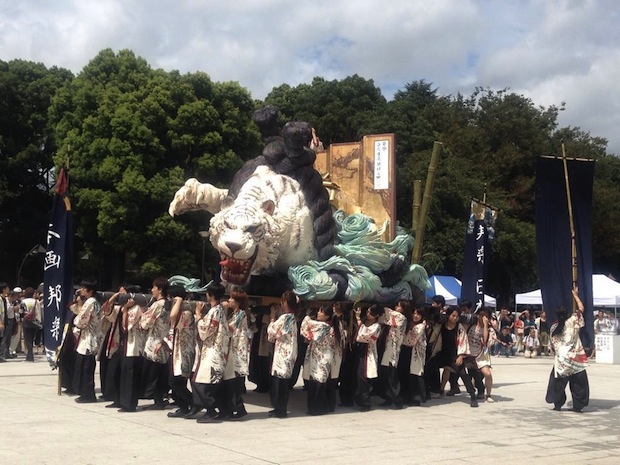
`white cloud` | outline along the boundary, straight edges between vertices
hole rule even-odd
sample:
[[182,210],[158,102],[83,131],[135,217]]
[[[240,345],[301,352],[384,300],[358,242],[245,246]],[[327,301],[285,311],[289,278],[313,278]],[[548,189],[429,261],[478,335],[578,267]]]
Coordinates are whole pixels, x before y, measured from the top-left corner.
[[101,0],[95,3],[76,0],[42,0],[20,1],[0,0],[0,58],[6,61],[15,58],[38,61],[79,71],[103,48],[131,49],[154,66],[185,72],[203,70],[217,81],[237,81],[261,99],[275,86],[285,83],[296,85],[318,76],[338,80],[355,73],[374,80],[388,98],[405,84],[422,78],[434,84],[442,94],[461,92],[469,95],[475,86],[506,87],[531,97],[539,105],[567,103],[567,111],[560,113],[560,124],[577,126],[610,140],[609,151],[620,154],[620,138],[614,131],[620,124],[620,94],[615,89],[620,77],[620,7],[615,0],[390,0],[317,0],[313,2],[295,2],[288,0],[246,0],[237,3],[224,0]]

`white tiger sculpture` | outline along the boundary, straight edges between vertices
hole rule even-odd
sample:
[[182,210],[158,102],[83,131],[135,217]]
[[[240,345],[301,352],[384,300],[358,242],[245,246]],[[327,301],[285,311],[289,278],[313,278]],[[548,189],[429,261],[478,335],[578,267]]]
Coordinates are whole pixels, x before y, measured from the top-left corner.
[[209,232],[210,240],[221,256],[221,278],[225,283],[243,286],[248,283],[251,275],[267,275],[286,272],[291,265],[299,265],[318,258],[313,241],[314,234],[312,216],[298,182],[288,176],[276,173],[267,165],[258,166],[242,186],[235,198],[228,197],[228,190],[216,188],[210,184],[201,184],[195,179],[189,179],[182,188],[178,190],[169,208],[169,213],[173,216],[192,210],[206,210],[215,214],[211,220]]

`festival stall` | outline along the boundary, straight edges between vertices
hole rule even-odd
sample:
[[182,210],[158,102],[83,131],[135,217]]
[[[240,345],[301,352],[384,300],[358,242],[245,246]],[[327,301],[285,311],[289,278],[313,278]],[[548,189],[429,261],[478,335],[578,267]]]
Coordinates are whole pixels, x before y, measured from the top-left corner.
[[[592,276],[593,307],[613,307],[615,312],[620,305],[620,283],[613,280],[602,274],[597,274]],[[609,334],[595,334],[596,359],[596,363],[620,364],[620,336],[613,332]],[[542,305],[542,297],[541,290],[539,289],[525,293],[515,295],[515,301],[516,305]]]
[[[435,295],[442,295],[445,299],[447,305],[458,305],[461,294],[461,290],[462,282],[453,276],[447,276],[435,275],[429,278],[432,288],[425,291],[427,303]],[[484,302],[486,307],[496,308],[496,299],[485,294]]]
[[[593,301],[593,307],[620,307],[620,284],[604,275],[600,274],[592,275]],[[515,301],[516,305],[543,305],[541,289],[537,289],[529,292],[515,295]]]

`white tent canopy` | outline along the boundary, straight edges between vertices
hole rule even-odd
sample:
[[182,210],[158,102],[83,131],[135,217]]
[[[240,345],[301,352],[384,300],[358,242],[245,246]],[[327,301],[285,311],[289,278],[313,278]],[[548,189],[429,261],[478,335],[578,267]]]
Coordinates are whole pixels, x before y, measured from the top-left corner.
[[[462,282],[456,278],[451,276],[442,276],[436,275],[429,278],[432,288],[426,291],[426,296],[428,301],[434,295],[442,295],[445,299],[447,305],[457,305],[460,299]],[[496,308],[496,299],[485,294],[484,301],[485,306],[488,307]]]
[[[592,275],[593,303],[594,307],[620,307],[620,284],[604,275],[600,274]],[[518,305],[542,305],[542,294],[540,289],[524,293],[515,295],[515,303]]]

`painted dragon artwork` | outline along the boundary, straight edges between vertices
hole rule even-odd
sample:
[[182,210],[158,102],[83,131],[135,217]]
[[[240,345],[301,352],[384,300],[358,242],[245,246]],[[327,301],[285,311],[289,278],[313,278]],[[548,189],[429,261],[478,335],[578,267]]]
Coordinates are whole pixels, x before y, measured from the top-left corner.
[[[331,299],[392,301],[396,298],[411,298],[411,285],[424,289],[429,285],[426,273],[421,266],[405,264],[404,258],[413,241],[412,236],[400,235],[391,243],[377,248],[378,239],[382,232],[371,219],[358,214],[347,217],[341,212],[333,212],[322,176],[313,166],[317,155],[310,148],[313,128],[306,122],[289,122],[280,130],[278,126],[278,109],[268,106],[254,113],[254,121],[261,131],[265,146],[262,154],[246,162],[235,175],[229,188],[225,190],[190,178],[177,192],[168,210],[173,217],[188,211],[207,211],[213,214],[209,230],[210,241],[220,254],[221,280],[226,285],[244,287],[254,294],[277,295],[284,289],[293,289],[302,297]],[[363,250],[364,243],[374,245],[368,247],[369,257],[361,258],[362,263],[355,263],[345,258],[353,252],[346,247],[356,247],[355,251]],[[346,224],[353,225],[358,237],[352,238]],[[374,269],[361,269],[371,262],[376,262]],[[366,284],[359,280],[365,276],[374,282]],[[262,288],[253,287],[254,282],[262,282]]]

